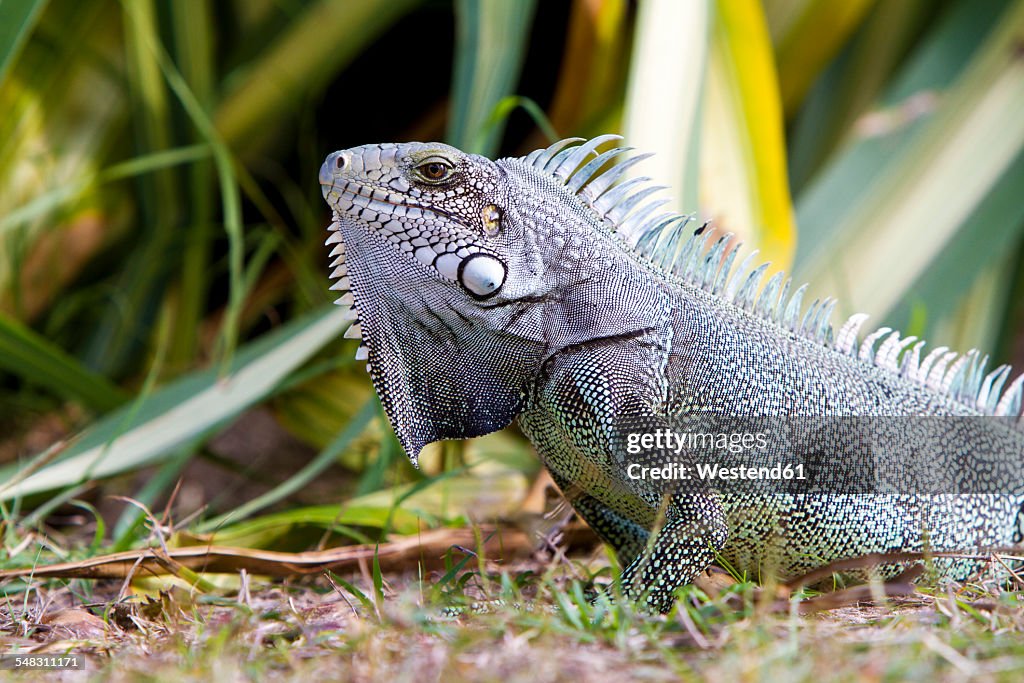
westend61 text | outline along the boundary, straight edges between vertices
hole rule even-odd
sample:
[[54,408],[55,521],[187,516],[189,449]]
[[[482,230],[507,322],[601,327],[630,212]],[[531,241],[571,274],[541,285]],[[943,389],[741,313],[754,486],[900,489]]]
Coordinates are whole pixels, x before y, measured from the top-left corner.
[[669,450],[677,455],[684,450],[711,449],[726,450],[731,453],[738,453],[752,449],[763,450],[767,448],[768,433],[678,433],[668,429],[659,429],[650,433],[630,433],[627,437],[627,453],[638,454],[645,451],[655,450]]
[[651,467],[634,463],[627,466],[627,476],[632,479],[657,480],[715,480],[719,481],[756,480],[806,480],[803,463],[795,465],[778,463],[773,466],[752,467],[744,465],[723,467],[715,463],[696,463],[692,465],[680,463],[669,463],[661,466]]

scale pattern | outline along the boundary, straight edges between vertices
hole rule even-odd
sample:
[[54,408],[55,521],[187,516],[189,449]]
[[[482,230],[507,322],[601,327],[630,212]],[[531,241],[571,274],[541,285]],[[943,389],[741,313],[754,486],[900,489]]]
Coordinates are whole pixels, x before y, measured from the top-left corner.
[[[624,593],[655,610],[669,609],[675,589],[689,582],[718,556],[757,577],[770,570],[784,579],[837,559],[902,550],[977,550],[1020,543],[1024,481],[1004,494],[759,494],[698,484],[681,491],[624,474],[632,457],[622,446],[621,433],[670,429],[695,413],[750,417],[899,416],[1020,416],[1024,374],[1003,389],[1011,371],[1005,365],[986,373],[988,359],[975,351],[960,355],[941,347],[921,357],[924,343],[883,327],[857,341],[866,316],[854,315],[835,333],[830,323],[834,299],[803,304],[804,286],[793,291],[781,272],[762,283],[768,263],[751,268],[756,251],[732,268],[740,247],[727,235],[708,247],[709,230],[689,228],[690,217],[663,212],[648,179],[621,180],[644,155],[628,157],[629,148],[600,149],[619,139],[608,134],[588,141],[564,140],[524,157],[492,161],[436,142],[368,145],[332,153],[319,171],[323,193],[334,214],[329,236],[335,289],[355,322],[347,334],[363,340],[356,357],[364,360],[396,434],[413,463],[427,442],[486,434],[517,420],[577,512],[616,550],[622,562]],[[948,477],[985,476],[1003,463],[1024,464],[1024,432],[1014,426],[997,432],[990,449],[997,458],[965,472],[955,454],[972,453],[971,434],[961,435],[934,467]],[[978,561],[949,560],[939,563],[956,579],[977,570]],[[674,454],[657,451],[646,456],[645,465],[666,464]]]

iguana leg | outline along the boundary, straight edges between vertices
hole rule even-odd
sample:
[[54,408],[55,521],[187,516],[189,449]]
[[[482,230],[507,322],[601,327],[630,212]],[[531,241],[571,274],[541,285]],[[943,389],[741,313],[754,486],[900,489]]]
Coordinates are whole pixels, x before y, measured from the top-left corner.
[[716,552],[724,546],[728,535],[725,515],[721,504],[712,495],[698,494],[677,494],[671,498],[665,516],[665,524],[657,533],[652,544],[624,569],[622,576],[624,594],[653,611],[664,612],[669,610],[673,604],[675,590],[689,583],[714,561]]
[[576,512],[602,540],[613,548],[621,565],[625,567],[632,563],[645,549],[649,538],[649,530],[611,509],[570,482],[557,472],[550,471],[552,478]]
[[[631,464],[656,466],[687,459],[687,452],[669,453],[656,449],[630,454],[623,437],[631,433],[650,434],[666,430],[669,426],[657,408],[663,403],[662,384],[656,373],[623,373],[616,368],[658,368],[654,354],[659,348],[656,343],[609,342],[584,345],[555,357],[547,366],[544,381],[534,406],[520,416],[520,425],[545,457],[546,465],[582,516],[617,549],[624,548],[623,593],[656,611],[669,609],[676,589],[692,581],[725,545],[728,530],[724,511],[718,496],[696,481],[682,493],[674,482],[638,480],[627,474]],[[662,527],[655,538],[633,531],[628,534],[629,542],[616,542],[624,527],[650,528],[667,497]]]

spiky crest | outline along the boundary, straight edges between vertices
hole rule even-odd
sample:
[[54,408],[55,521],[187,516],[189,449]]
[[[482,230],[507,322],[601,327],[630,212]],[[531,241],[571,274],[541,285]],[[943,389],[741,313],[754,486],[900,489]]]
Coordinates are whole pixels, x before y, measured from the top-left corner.
[[[329,266],[333,268],[330,278],[336,280],[329,290],[344,292],[341,296],[333,302],[337,305],[347,306],[344,316],[353,322],[344,334],[344,338],[362,339],[362,331],[360,322],[359,312],[356,307],[354,297],[350,290],[351,286],[345,261],[345,249],[338,223],[333,221],[327,229],[330,233],[324,245],[335,245],[329,255],[333,258]],[[356,360],[368,360],[369,348],[361,343],[355,355]],[[369,362],[366,371],[370,370]]]
[[883,326],[858,342],[858,332],[868,316],[860,313],[849,317],[834,338],[830,317],[837,303],[836,299],[815,300],[804,312],[802,302],[807,285],[803,284],[789,297],[791,280],[778,271],[761,287],[763,277],[770,264],[762,263],[748,272],[757,251],[750,252],[735,270],[731,268],[741,244],[731,245],[733,234],[725,234],[706,250],[710,235],[706,224],[687,234],[692,217],[669,212],[656,213],[667,199],[647,199],[663,187],[648,185],[650,178],[642,177],[621,181],[627,170],[651,154],[622,158],[632,147],[616,147],[600,153],[596,150],[603,144],[623,139],[617,135],[602,135],[585,142],[580,138],[564,139],[524,157],[522,161],[555,179],[576,195],[631,248],[655,266],[750,313],[776,323],[795,334],[928,387],[987,415],[1020,417],[1024,392],[1024,374],[1018,376],[1005,391],[1001,390],[1012,369],[1006,364],[984,373],[990,358],[973,349],[962,355],[939,346],[921,360],[923,342]]

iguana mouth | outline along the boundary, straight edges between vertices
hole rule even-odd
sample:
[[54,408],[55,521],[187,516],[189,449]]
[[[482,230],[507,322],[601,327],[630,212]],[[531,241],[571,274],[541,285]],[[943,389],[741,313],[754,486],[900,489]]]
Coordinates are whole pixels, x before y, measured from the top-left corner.
[[[400,215],[386,209],[383,205],[403,208],[407,210],[414,209],[430,213],[450,221],[463,228],[467,227],[451,214],[434,206],[418,202],[413,198],[363,185],[354,180],[343,180],[344,186],[340,187],[333,179],[328,182],[321,179],[321,185],[325,190],[325,199],[335,208],[338,201],[348,199],[358,211],[334,208],[335,218],[339,219],[339,214],[359,219],[363,211],[367,210],[391,216]],[[366,203],[358,203],[356,199],[363,199]]]
[[[367,360],[366,369],[371,372],[369,340],[363,333],[365,322],[356,302],[355,291],[346,261],[346,249],[340,224],[344,221],[357,226],[365,233],[401,252],[400,247],[392,242],[383,231],[375,229],[363,214],[368,211],[374,213],[376,217],[397,215],[392,207],[400,207],[407,211],[414,208],[448,218],[447,214],[424,206],[394,199],[392,194],[347,179],[341,180],[324,176],[322,170],[320,181],[324,196],[332,208],[334,221],[328,226],[329,236],[325,244],[334,246],[330,254],[332,258],[330,279],[335,280],[330,289],[341,293],[335,304],[349,307],[346,315],[355,322],[345,331],[345,338],[362,340],[355,354],[355,360]],[[348,208],[341,208],[347,202]]]

